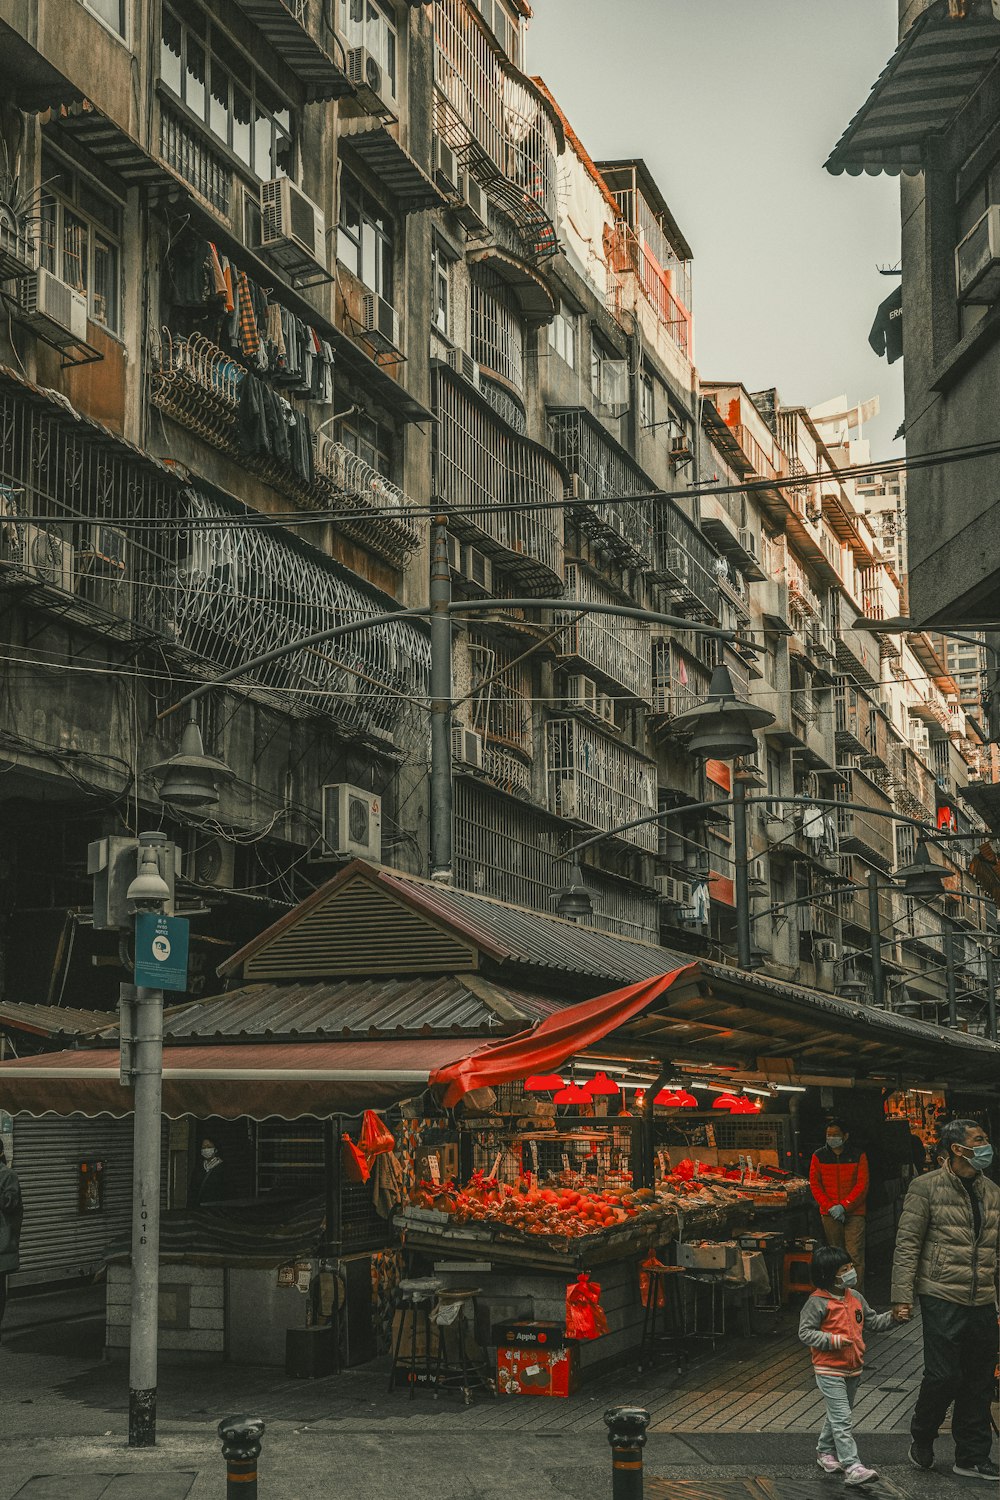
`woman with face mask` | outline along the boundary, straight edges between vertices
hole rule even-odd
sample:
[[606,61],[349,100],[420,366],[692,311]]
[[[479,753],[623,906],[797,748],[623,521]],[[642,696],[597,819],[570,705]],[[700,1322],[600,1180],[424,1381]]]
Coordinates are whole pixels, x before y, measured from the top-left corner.
[[208,1207],[224,1199],[225,1193],[224,1165],[215,1142],[211,1137],[204,1137],[201,1143],[199,1163],[192,1178],[189,1194],[189,1204],[193,1207]]
[[949,1407],[953,1405],[951,1429],[955,1444],[954,1474],[997,1484],[1000,1470],[992,1455],[991,1402],[997,1351],[996,1281],[1000,1224],[1000,1189],[986,1174],[993,1161],[993,1149],[984,1130],[974,1120],[960,1119],[945,1124],[940,1134],[940,1167],[911,1182],[902,1210],[896,1240],[891,1294],[895,1313],[905,1321],[912,1315],[914,1300],[920,1298],[925,1372],[911,1422],[910,1461],[925,1471],[934,1468],[934,1444]]

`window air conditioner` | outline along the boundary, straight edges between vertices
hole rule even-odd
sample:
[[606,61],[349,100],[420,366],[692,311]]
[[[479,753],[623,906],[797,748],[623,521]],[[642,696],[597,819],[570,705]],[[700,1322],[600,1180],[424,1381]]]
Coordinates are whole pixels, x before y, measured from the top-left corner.
[[359,105],[368,113],[378,115],[393,114],[391,88],[378,61],[363,47],[348,49],[347,58],[347,72]]
[[322,816],[323,838],[327,854],[342,858],[366,858],[376,862],[381,861],[381,797],[377,794],[345,783],[322,786]]
[[41,269],[20,281],[18,287],[19,303],[29,325],[35,327],[40,333],[63,337],[68,334],[80,342],[85,342],[87,333],[87,299],[85,294],[75,290],[64,281],[45,269]]
[[613,696],[605,694],[599,694],[597,702],[597,713],[605,722],[614,725],[615,721],[615,701]]
[[758,557],[758,546],[756,538],[753,532],[750,528],[741,528],[739,531],[739,541],[741,546],[745,552],[756,560]]
[[322,269],[327,270],[327,251],[324,213],[287,176],[261,183],[260,196],[261,220],[261,248],[269,251],[296,250]]
[[480,368],[477,362],[464,350],[457,348],[453,348],[447,351],[447,363],[450,369],[472,385],[478,390],[480,382]]
[[654,885],[661,900],[668,904],[684,908],[690,907],[693,888],[690,883],[669,875],[659,875],[654,877]]
[[837,956],[837,947],[835,941],[828,939],[815,941],[813,950],[815,959],[818,962],[829,963],[834,962]]
[[470,767],[481,770],[483,766],[483,738],[479,733],[459,727],[452,727],[452,759]]
[[24,572],[44,582],[68,592],[74,592],[74,552],[71,544],[58,534],[29,523],[24,526],[23,555]]
[[434,136],[433,141],[432,153],[434,182],[446,193],[454,195],[458,192],[459,176],[455,154],[449,145],[439,136]]
[[566,500],[583,501],[590,501],[590,490],[587,481],[577,474],[571,474],[565,490],[565,496]]
[[492,561],[478,549],[471,546],[464,546],[462,552],[462,563],[461,570],[463,577],[487,594],[491,594],[493,586]]
[[958,299],[962,302],[976,304],[990,304],[1000,299],[1000,205],[994,204],[989,207],[986,212],[960,242],[956,250],[956,274]]
[[482,231],[488,228],[488,211],[486,194],[477,180],[468,171],[460,174],[459,191],[462,200],[454,209],[456,215],[465,228],[471,231]]
[[386,300],[372,292],[366,292],[363,297],[362,312],[362,330],[370,343],[375,347],[385,351],[400,352],[400,322],[398,313]]
[[184,861],[184,876],[199,885],[232,889],[235,882],[235,844],[224,838],[208,838],[198,842],[186,855]]
[[675,546],[666,548],[666,571],[674,578],[680,582],[687,582],[689,575],[690,558],[683,548]]
[[567,706],[586,710],[597,715],[598,709],[598,690],[595,681],[584,674],[574,674],[567,677],[567,689],[566,694]]

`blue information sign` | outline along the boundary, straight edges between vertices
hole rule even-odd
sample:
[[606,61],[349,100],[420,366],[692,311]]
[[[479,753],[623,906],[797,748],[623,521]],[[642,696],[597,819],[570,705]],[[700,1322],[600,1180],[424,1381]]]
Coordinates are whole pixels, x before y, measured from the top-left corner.
[[172,991],[186,991],[188,982],[189,920],[152,913],[141,913],[136,916],[134,981],[137,986]]

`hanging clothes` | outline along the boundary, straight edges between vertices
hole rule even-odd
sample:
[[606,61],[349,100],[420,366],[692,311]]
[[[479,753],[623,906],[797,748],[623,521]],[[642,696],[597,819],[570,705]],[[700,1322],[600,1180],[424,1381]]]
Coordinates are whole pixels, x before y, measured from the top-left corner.
[[815,807],[807,807],[804,812],[802,822],[802,834],[817,849],[823,844],[825,833],[823,809]]
[[238,303],[239,331],[238,346],[241,353],[247,358],[256,360],[260,350],[260,337],[254,309],[250,280],[245,272],[241,270],[238,274]]

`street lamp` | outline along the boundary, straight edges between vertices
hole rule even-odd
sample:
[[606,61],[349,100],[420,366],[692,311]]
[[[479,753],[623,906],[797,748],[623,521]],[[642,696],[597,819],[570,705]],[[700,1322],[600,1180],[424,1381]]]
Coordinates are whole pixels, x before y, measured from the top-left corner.
[[572,921],[587,920],[593,915],[593,905],[579,863],[575,863],[570,872],[566,883],[557,891],[556,910],[558,915]]
[[689,727],[694,730],[688,745],[693,755],[728,760],[757,753],[757,731],[775,722],[775,714],[738,697],[728,667],[719,664],[714,670],[706,701],[682,712],[672,719],[671,728],[683,730]]
[[947,873],[943,867],[932,861],[926,840],[921,838],[917,841],[913,862],[895,871],[895,880],[902,882],[903,891],[906,896],[924,900],[930,900],[943,894],[947,877]]
[[235,773],[220,759],[206,755],[194,703],[192,703],[190,718],[184,728],[179,753],[149,768],[149,774],[160,781],[159,799],[166,804],[192,810],[205,810],[219,803],[219,784],[233,780]]

